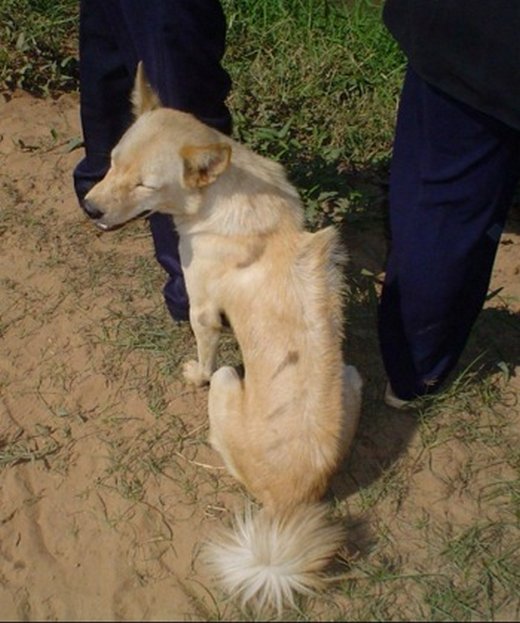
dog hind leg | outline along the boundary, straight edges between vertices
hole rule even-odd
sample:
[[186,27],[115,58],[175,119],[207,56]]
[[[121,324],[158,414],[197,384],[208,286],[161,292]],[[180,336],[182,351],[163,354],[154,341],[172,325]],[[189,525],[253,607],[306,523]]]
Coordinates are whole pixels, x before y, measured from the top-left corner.
[[362,395],[362,388],[363,384],[362,379],[356,367],[351,365],[343,365],[343,414],[344,420],[343,437],[345,453],[349,449],[356,432],[360,415]]
[[241,416],[243,390],[241,381],[235,369],[229,366],[225,366],[218,369],[211,377],[208,401],[208,408],[210,427],[209,441],[214,449],[219,452],[230,474],[239,481],[244,482],[232,456],[236,438],[241,434],[243,423]]

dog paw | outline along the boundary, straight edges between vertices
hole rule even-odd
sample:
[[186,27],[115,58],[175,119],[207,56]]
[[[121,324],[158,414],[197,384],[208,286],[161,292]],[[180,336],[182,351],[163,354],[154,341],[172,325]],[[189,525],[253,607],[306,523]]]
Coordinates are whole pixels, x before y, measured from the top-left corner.
[[183,365],[183,375],[185,380],[190,383],[198,387],[200,387],[209,383],[209,376],[203,372],[200,365],[198,361],[190,360]]

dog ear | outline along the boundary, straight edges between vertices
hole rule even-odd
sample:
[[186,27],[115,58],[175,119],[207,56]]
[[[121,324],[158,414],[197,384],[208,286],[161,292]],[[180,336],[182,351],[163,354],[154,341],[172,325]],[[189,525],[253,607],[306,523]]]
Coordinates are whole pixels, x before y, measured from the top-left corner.
[[230,163],[231,155],[231,148],[228,144],[222,143],[217,143],[204,146],[184,146],[180,151],[180,155],[183,161],[183,180],[186,188],[201,188],[214,182],[220,174],[224,172]]
[[152,88],[146,76],[144,69],[143,63],[141,60],[138,64],[134,84],[133,92],[131,97],[133,114],[136,118],[144,113],[155,109],[161,107],[161,103],[159,97]]

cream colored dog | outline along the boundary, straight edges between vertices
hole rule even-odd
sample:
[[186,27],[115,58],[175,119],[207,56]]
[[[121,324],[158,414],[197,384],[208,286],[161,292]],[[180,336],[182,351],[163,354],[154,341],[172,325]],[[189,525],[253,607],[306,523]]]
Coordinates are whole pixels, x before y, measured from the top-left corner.
[[[330,227],[314,234],[303,231],[303,211],[297,192],[286,178],[283,168],[185,114],[171,109],[162,108],[139,69],[133,98],[137,119],[113,151],[111,168],[106,176],[86,197],[87,209],[102,229],[110,229],[144,213],[160,212],[172,215],[180,237],[180,254],[190,302],[190,319],[197,343],[199,360],[186,363],[184,377],[198,386],[210,381],[209,400],[210,440],[230,471],[264,507],[261,511],[235,519],[235,530],[220,535],[207,549],[207,558],[228,591],[245,602],[280,609],[298,592],[307,593],[323,586],[322,570],[340,546],[344,537],[342,527],[326,520],[327,507],[320,503],[331,477],[343,460],[356,430],[361,400],[361,378],[354,367],[343,365],[341,345],[343,324],[341,254],[335,230]],[[231,366],[215,370],[215,359],[222,315],[227,316],[241,348],[245,372],[242,380]]]

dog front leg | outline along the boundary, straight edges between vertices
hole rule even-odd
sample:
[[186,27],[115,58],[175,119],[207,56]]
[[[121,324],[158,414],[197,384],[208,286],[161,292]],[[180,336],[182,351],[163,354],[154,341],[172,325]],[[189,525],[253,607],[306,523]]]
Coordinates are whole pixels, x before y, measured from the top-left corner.
[[189,382],[199,387],[208,383],[216,367],[216,357],[219,337],[222,324],[219,311],[193,306],[190,309],[190,323],[196,339],[198,355],[198,361],[191,360],[185,363],[183,369],[184,378]]

